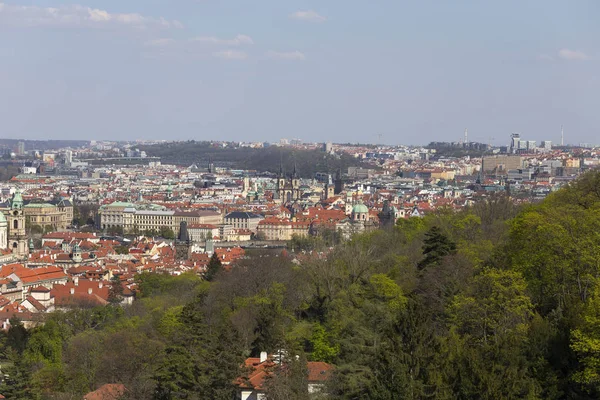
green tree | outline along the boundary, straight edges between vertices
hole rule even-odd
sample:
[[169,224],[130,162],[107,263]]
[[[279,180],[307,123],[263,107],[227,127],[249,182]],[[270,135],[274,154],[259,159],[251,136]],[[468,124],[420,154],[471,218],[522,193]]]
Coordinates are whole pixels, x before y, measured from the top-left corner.
[[217,275],[222,269],[222,264],[216,252],[214,252],[210,259],[206,269],[206,272],[204,274],[204,279],[209,282],[214,280]]
[[454,393],[465,399],[477,397],[485,399],[520,398],[540,398],[541,389],[533,376],[526,354],[526,348],[529,326],[534,315],[532,302],[526,293],[526,284],[519,272],[488,269],[475,277],[467,293],[458,295],[450,307],[450,335],[445,343],[448,353],[449,364],[446,372],[448,381],[452,382]]
[[175,234],[173,230],[169,227],[165,226],[161,226],[159,231],[159,235],[164,238],[167,239],[171,239],[171,240],[175,239]]
[[456,244],[449,239],[445,234],[443,234],[438,226],[434,226],[425,233],[425,238],[422,250],[424,257],[418,264],[419,269],[423,269],[429,266],[433,266],[438,265],[445,256],[455,254],[456,250]]
[[596,285],[594,292],[587,304],[583,316],[584,320],[581,326],[572,332],[571,343],[571,348],[577,355],[580,364],[580,368],[573,376],[574,381],[580,384],[594,397],[600,396],[600,285]]
[[127,246],[121,245],[114,248],[116,254],[120,255],[124,255],[129,254],[129,249]]
[[112,304],[119,304],[123,301],[123,297],[124,289],[119,276],[115,274],[111,279],[111,285],[108,296],[108,301]]

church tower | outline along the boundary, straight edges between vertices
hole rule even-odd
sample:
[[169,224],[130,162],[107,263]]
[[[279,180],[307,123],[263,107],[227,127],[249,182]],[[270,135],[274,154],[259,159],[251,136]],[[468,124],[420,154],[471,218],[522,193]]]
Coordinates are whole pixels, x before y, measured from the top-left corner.
[[296,164],[294,161],[294,167],[291,179],[292,199],[297,201],[300,197],[300,181],[299,176],[297,172]]
[[23,201],[20,190],[17,190],[14,195],[11,204],[10,217],[8,221],[9,225],[8,243],[10,248],[15,255],[20,258],[24,258],[28,255],[27,239],[25,227],[25,218],[23,212]]
[[75,263],[81,263],[83,258],[82,257],[82,252],[80,247],[78,243],[75,243],[72,250],[72,261]]
[[0,249],[4,250],[5,249],[7,248],[8,244],[7,238],[8,236],[8,223],[4,214],[4,213],[0,212]]
[[338,172],[336,177],[335,184],[334,194],[341,194],[344,189],[344,184],[342,176],[342,172],[341,167]]
[[328,199],[333,197],[335,192],[334,190],[334,186],[331,175],[328,175],[328,181],[326,185],[325,186],[324,195],[324,199]]

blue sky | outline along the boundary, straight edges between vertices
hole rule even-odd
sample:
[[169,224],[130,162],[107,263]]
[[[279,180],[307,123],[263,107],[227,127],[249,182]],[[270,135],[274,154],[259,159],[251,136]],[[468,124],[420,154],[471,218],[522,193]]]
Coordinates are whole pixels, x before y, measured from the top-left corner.
[[314,1],[274,0],[38,0],[34,1],[0,0],[0,137],[29,138],[252,140],[276,141],[282,138],[299,138],[307,141],[370,142],[398,143],[417,144],[437,140],[458,140],[466,127],[472,140],[508,144],[510,132],[519,132],[529,140],[560,140],[560,124],[564,124],[566,143],[600,142],[600,3],[594,0],[562,1],[548,0],[510,1],[392,1],[326,0]]

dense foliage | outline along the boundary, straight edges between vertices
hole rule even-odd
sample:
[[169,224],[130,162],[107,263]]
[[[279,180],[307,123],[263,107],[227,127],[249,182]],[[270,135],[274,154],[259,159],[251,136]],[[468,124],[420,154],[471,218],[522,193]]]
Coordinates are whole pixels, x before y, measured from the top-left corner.
[[208,142],[188,141],[190,142],[173,142],[148,146],[141,146],[140,150],[146,151],[149,156],[161,157],[162,162],[180,165],[190,165],[195,163],[200,167],[206,167],[210,159],[216,166],[229,167],[235,169],[266,171],[273,173],[279,173],[281,163],[287,175],[291,173],[295,163],[300,176],[306,178],[313,178],[316,172],[328,172],[334,174],[341,168],[345,170],[351,166],[362,166],[361,161],[347,154],[336,156],[331,155],[319,150],[303,150],[281,147],[254,148],[242,147],[224,147]]
[[9,399],[72,399],[105,383],[122,382],[129,390],[126,396],[137,399],[231,399],[235,392],[234,379],[245,372],[240,367],[245,357],[281,350],[297,356],[284,373],[276,370],[266,386],[270,399],[308,399],[303,359],[334,363],[335,371],[327,389],[329,399],[591,399],[600,397],[600,213],[600,173],[591,173],[541,203],[517,209],[507,197],[493,197],[459,213],[444,209],[427,217],[400,220],[394,228],[363,234],[329,249],[319,241],[296,241],[295,250],[317,246],[319,251],[291,263],[289,257],[262,254],[225,270],[213,259],[208,281],[189,274],[176,277],[145,273],[138,277],[141,295],[132,307],[123,309],[117,306],[52,314],[44,326],[27,331],[15,321],[2,340],[3,371],[10,375],[0,390]]

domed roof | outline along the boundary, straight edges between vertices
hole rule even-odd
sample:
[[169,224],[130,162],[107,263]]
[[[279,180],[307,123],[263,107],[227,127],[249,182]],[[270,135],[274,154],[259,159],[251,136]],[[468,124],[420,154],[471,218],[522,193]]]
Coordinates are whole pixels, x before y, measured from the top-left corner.
[[354,214],[361,213],[368,213],[369,211],[367,207],[361,202],[353,206],[352,211],[352,213],[356,213]]
[[17,189],[13,196],[11,203],[12,208],[22,208],[23,204],[23,199],[20,190]]

